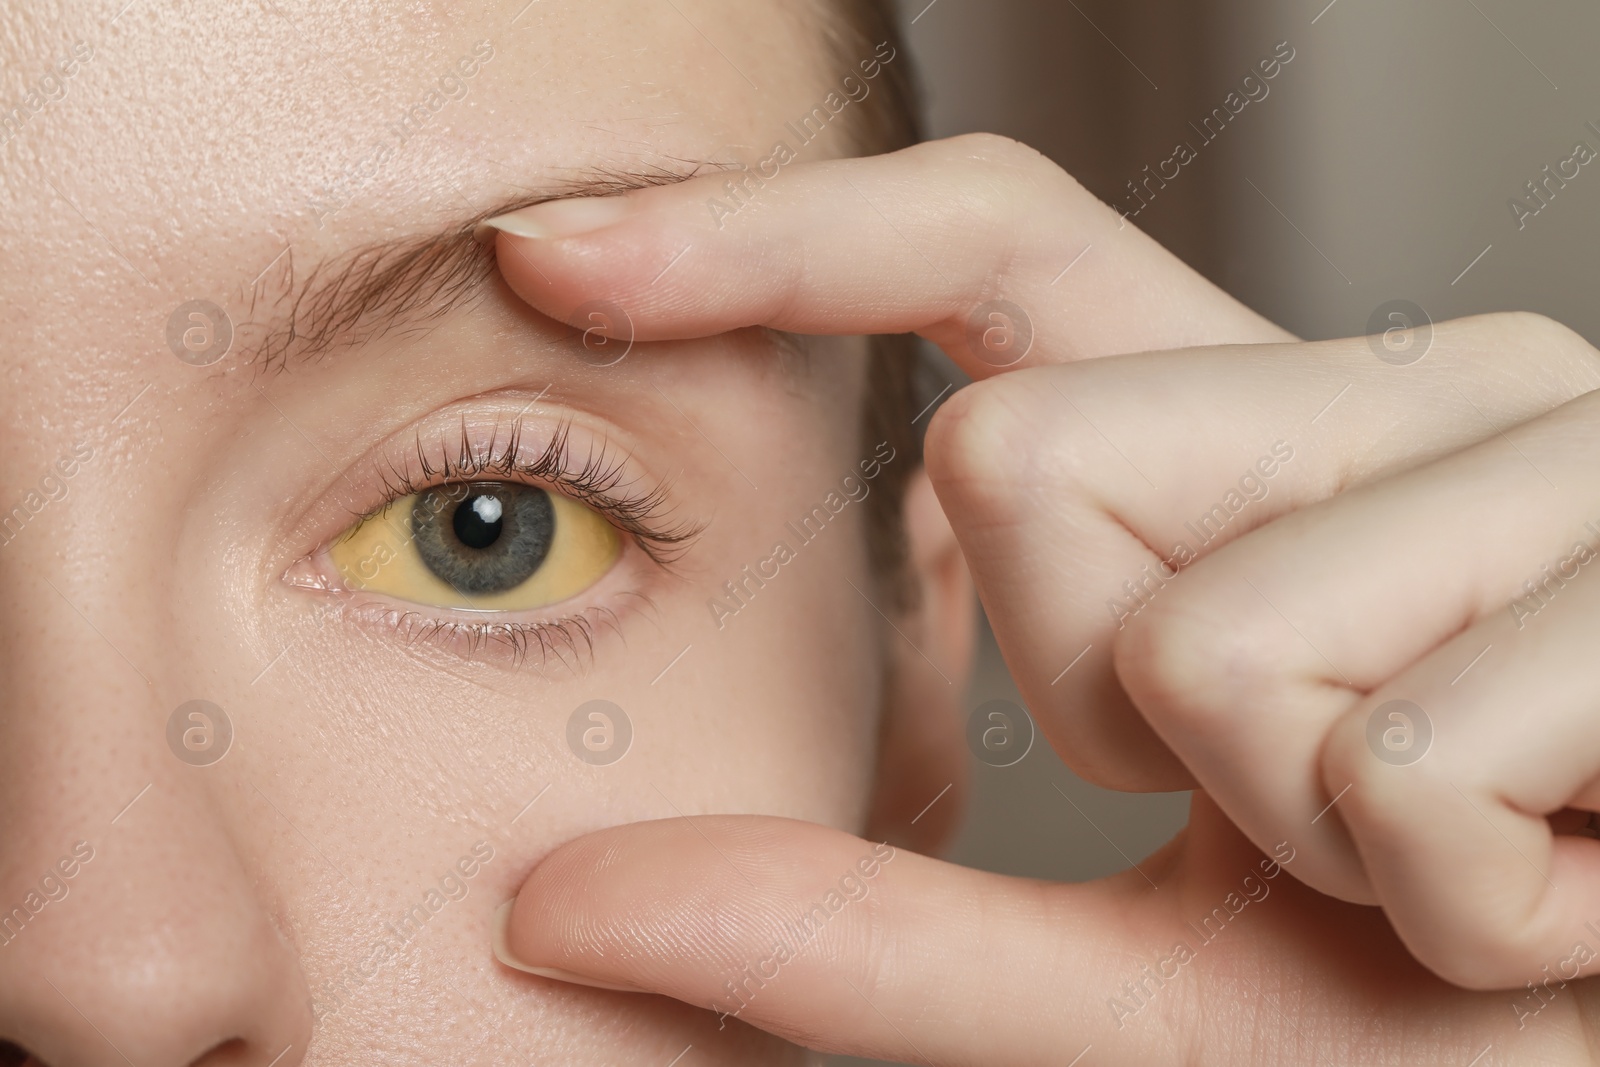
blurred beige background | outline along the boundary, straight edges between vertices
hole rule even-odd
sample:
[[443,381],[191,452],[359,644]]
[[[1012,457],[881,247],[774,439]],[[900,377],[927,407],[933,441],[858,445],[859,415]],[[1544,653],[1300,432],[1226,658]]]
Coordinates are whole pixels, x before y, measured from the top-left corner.
[[[1575,0],[1333,0],[1211,0],[1190,4],[1149,0],[917,0],[902,6],[924,86],[931,137],[988,129],[1039,147],[1107,202],[1135,208],[1125,184],[1169,156],[1176,141],[1199,142],[1192,128],[1282,41],[1295,51],[1264,99],[1251,103],[1143,209],[1135,222],[1200,271],[1272,319],[1309,338],[1362,334],[1374,309],[1393,298],[1411,299],[1436,320],[1490,310],[1529,309],[1555,317],[1600,343],[1600,161],[1584,167],[1520,227],[1507,202],[1515,196],[1536,207],[1524,185],[1568,158],[1580,139],[1599,152],[1600,73],[1591,53],[1600,39],[1600,6]],[[1186,795],[1128,796],[1097,789],[1076,779],[1042,741],[1019,765],[1002,770],[975,763],[974,799],[950,858],[1000,872],[1078,880],[1109,874],[1150,853],[1182,825]],[[990,639],[967,707],[995,697],[1019,698]]]

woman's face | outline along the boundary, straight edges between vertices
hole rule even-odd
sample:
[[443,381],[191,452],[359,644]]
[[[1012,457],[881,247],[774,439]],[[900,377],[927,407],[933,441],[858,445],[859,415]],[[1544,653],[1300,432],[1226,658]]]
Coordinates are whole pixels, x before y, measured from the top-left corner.
[[706,342],[636,345],[620,361],[527,309],[442,235],[511,201],[687,172],[699,161],[756,160],[785,139],[803,160],[840,152],[833,132],[803,148],[784,124],[812,111],[850,70],[828,70],[819,29],[782,5],[708,0],[212,6],[122,1],[8,16],[4,120],[3,419],[0,465],[0,1034],[50,1064],[660,1063],[782,1062],[791,1054],[753,1031],[670,1001],[573,988],[503,968],[490,956],[490,916],[554,845],[607,824],[708,812],[765,812],[855,828],[866,808],[885,667],[859,500],[889,457],[859,432],[864,375],[859,341],[810,342],[804,353],[755,330]]

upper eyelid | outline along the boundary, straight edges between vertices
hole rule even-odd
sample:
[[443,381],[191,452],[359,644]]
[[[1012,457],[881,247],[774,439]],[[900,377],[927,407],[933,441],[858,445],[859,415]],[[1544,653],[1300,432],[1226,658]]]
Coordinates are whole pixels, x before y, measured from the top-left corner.
[[451,481],[467,481],[494,476],[542,481],[600,512],[637,543],[657,565],[671,566],[704,530],[704,523],[673,519],[669,484],[664,482],[639,491],[624,491],[628,456],[614,457],[609,442],[597,450],[591,448],[579,463],[570,445],[571,419],[560,420],[542,451],[525,459],[521,445],[522,422],[516,419],[502,445],[498,432],[486,447],[475,451],[464,423],[459,447],[454,454],[441,447],[437,456],[431,458],[420,435],[408,456],[415,457],[417,473],[397,467],[392,461],[379,474],[385,485],[385,500],[358,517],[363,520],[377,514],[405,496]]

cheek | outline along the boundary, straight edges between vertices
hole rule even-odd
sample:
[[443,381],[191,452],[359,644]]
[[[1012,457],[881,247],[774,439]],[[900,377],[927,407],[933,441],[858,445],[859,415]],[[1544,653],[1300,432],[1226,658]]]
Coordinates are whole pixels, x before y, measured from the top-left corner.
[[[262,568],[282,538],[267,519],[276,495],[256,488],[272,461],[250,463],[251,479],[223,483],[163,550],[187,563],[164,587],[184,630],[166,673],[205,681],[203,693],[232,715],[239,743],[221,768],[245,783],[224,815],[305,950],[301,962],[315,999],[345,974],[482,837],[495,848],[461,900],[448,902],[425,921],[430,970],[456,969],[456,985],[474,990],[490,916],[543,856],[566,841],[608,825],[712,810],[776,814],[859,832],[865,821],[876,754],[886,640],[897,640],[858,589],[871,593],[861,503],[850,503],[766,585],[726,630],[715,629],[706,603],[741,567],[767,559],[786,530],[873,452],[854,438],[861,381],[823,369],[813,376],[721,374],[719,390],[694,390],[705,375],[661,376],[662,389],[762,488],[752,491],[688,425],[672,427],[658,453],[675,455],[686,512],[718,519],[685,562],[684,577],[653,590],[651,607],[619,624],[624,640],[600,630],[593,655],[579,665],[509,668],[360,630],[334,613],[319,625],[312,598],[281,583],[281,567]],[[320,1031],[329,1047],[361,1046],[375,1004],[402,1020],[392,1039],[419,1048],[468,1046],[470,1013],[440,1019],[417,989],[441,987],[434,974],[418,986],[414,953],[353,986],[351,1007],[330,1017]],[[615,703],[631,720],[631,748],[607,766],[584,762],[568,744],[573,713],[594,699]],[[557,1010],[542,1016],[550,1027],[585,1025]]]
[[[874,771],[885,666],[884,623],[862,592],[876,596],[866,548],[866,503],[850,501],[842,486],[876,444],[859,440],[859,415],[864,401],[866,357],[859,338],[812,339],[805,358],[742,353],[741,370],[764,358],[770,369],[762,380],[721,372],[718,402],[704,407],[701,426],[760,488],[753,492],[741,481],[705,497],[717,500],[720,520],[696,555],[691,625],[678,647],[691,642],[696,691],[671,712],[683,726],[678,748],[703,766],[716,768],[725,796],[744,798],[756,810],[858,831],[864,820]],[[779,542],[793,551],[785,563],[772,562]],[[741,587],[739,600],[729,599],[729,582]],[[716,602],[737,613],[713,612]]]
[[703,689],[674,713],[683,716],[685,738],[693,738],[704,766],[716,766],[729,793],[759,800],[761,811],[859,831],[871,785],[884,677],[883,638],[879,616],[851,585],[870,591],[858,512],[850,522],[853,504],[812,543],[802,547],[726,626],[696,643],[692,654],[704,653]]

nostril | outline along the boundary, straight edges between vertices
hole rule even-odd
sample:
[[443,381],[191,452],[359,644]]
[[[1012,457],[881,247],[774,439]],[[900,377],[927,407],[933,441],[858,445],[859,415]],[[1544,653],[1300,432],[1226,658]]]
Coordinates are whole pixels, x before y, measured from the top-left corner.
[[43,1064],[25,1049],[13,1043],[6,1041],[0,1041],[0,1067],[43,1067]]
[[221,1043],[193,1061],[190,1067],[234,1067],[245,1064],[248,1058],[249,1048],[244,1040],[236,1038]]
[[[219,1044],[192,1062],[189,1067],[241,1067],[250,1061],[250,1048],[244,1040],[235,1038]],[[0,1040],[0,1067],[48,1067],[45,1063],[24,1048],[12,1042]]]

